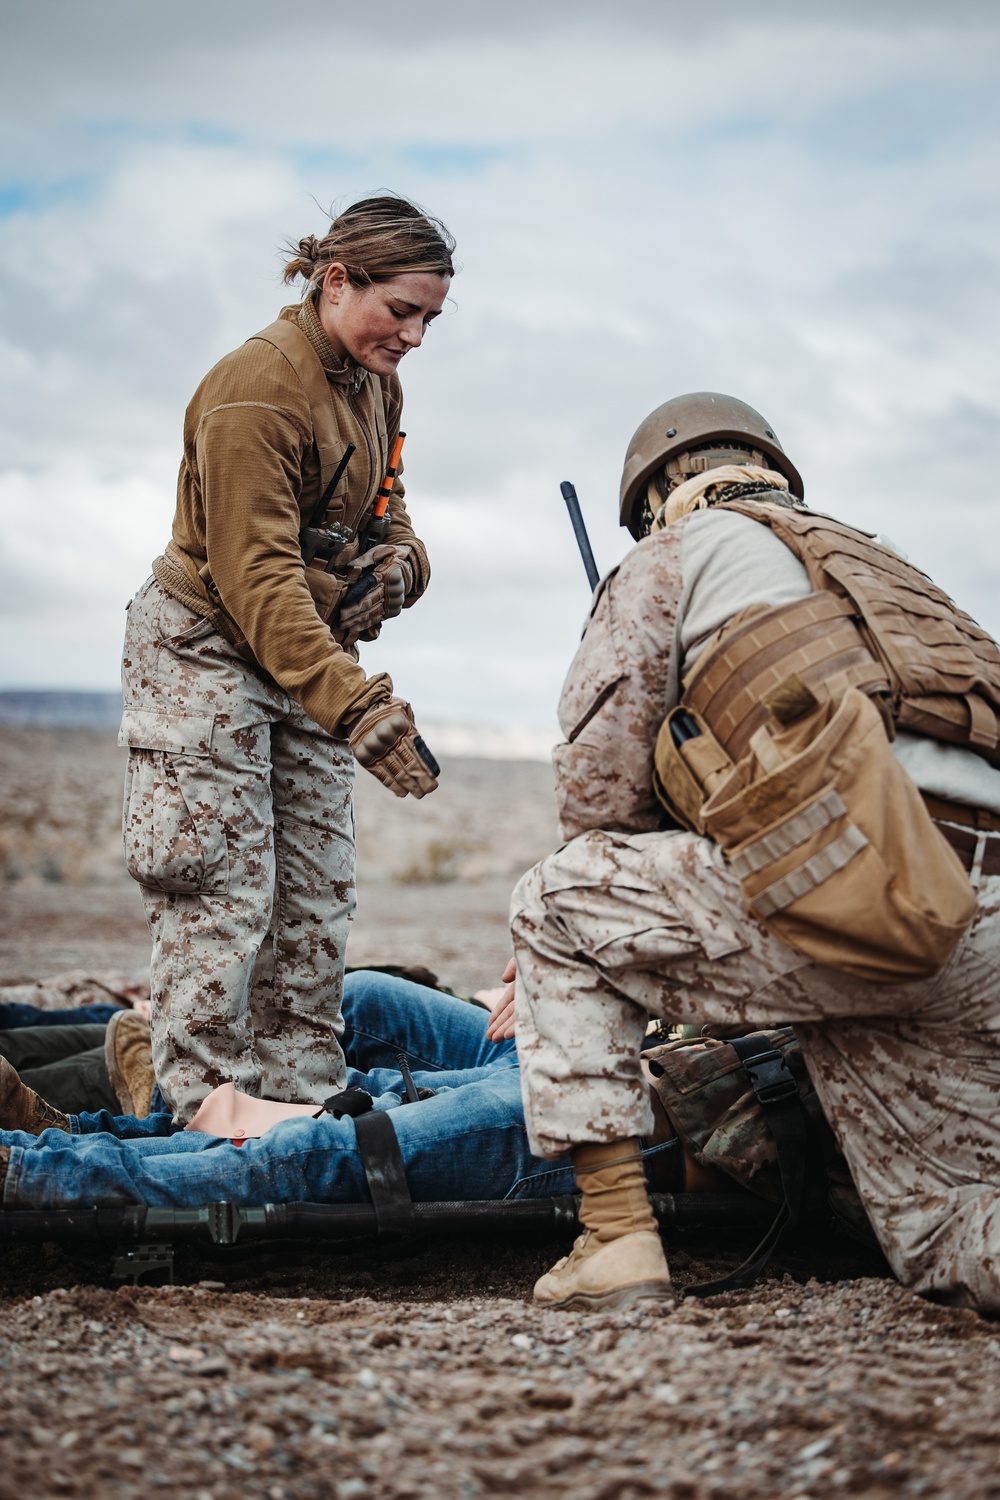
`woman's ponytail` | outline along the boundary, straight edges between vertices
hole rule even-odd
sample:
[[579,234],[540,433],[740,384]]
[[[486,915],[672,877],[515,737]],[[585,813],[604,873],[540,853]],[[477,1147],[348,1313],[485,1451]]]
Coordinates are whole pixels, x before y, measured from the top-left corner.
[[283,280],[287,285],[301,275],[310,288],[320,285],[329,264],[343,263],[351,283],[360,288],[407,273],[423,272],[453,277],[455,240],[443,223],[403,197],[389,196],[360,200],[336,217],[322,240],[309,235],[288,247],[294,254],[284,267]]

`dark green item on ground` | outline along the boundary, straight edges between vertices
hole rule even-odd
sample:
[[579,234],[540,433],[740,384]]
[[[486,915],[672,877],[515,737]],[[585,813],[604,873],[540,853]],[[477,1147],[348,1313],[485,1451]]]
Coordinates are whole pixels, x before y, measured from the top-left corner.
[[59,1111],[68,1114],[91,1112],[104,1108],[114,1115],[121,1114],[121,1107],[110,1081],[104,1055],[105,1025],[64,1025],[19,1028],[0,1032],[0,1055],[6,1058],[18,1072],[23,1082]]

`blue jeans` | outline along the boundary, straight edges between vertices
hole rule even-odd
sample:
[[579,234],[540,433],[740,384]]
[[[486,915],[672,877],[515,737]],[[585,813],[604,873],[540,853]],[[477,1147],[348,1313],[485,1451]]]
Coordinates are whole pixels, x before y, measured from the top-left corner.
[[[384,1109],[390,1107],[412,1199],[425,1202],[551,1196],[574,1191],[569,1157],[552,1162],[533,1157],[527,1146],[515,1042],[489,1043],[484,1010],[394,977],[360,971],[345,979],[343,1046],[351,1066],[348,1083],[367,1089]],[[0,1145],[11,1149],[3,1207],[61,1208],[141,1203],[161,1207],[191,1207],[222,1200],[248,1206],[288,1202],[370,1202],[352,1119],[302,1118],[286,1121],[239,1148],[219,1138],[174,1129],[167,1114],[138,1121],[101,1114],[72,1117],[73,1135],[49,1129],[36,1139],[19,1132],[0,1132]],[[405,1051],[417,1086],[436,1090],[432,1099],[401,1107],[403,1084],[396,1057]]]
[[124,1007],[112,1004],[98,1004],[54,1010],[44,1010],[30,1004],[18,1002],[0,1001],[0,1031],[40,1026],[99,1024],[105,1025]]

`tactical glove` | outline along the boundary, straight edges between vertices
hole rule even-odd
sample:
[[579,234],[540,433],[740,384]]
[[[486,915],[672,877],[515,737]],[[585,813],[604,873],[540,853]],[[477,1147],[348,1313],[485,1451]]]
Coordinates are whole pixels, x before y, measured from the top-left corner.
[[393,697],[375,704],[359,717],[349,729],[349,743],[359,763],[399,797],[411,795],[419,799],[436,788],[440,767],[416,730],[412,709],[404,700]]
[[363,635],[370,640],[384,620],[396,616],[401,612],[407,594],[413,587],[413,571],[407,560],[407,549],[381,545],[357,558],[352,567],[353,579],[338,612],[337,621],[339,630],[347,638],[356,639]]

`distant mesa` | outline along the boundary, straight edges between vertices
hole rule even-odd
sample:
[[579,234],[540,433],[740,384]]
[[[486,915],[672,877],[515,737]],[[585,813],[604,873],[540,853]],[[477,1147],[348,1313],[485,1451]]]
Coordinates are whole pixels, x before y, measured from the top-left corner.
[[[35,689],[0,689],[0,726],[27,728],[81,728],[117,732],[122,715],[122,699],[119,692],[93,692]],[[437,723],[420,719],[421,729],[429,744],[445,757],[549,761],[552,747],[559,738],[557,729],[510,726],[503,728],[481,724]]]
[[86,728],[117,731],[122,716],[122,698],[120,692],[92,692],[20,689],[0,690],[0,724],[15,727],[59,728]]

